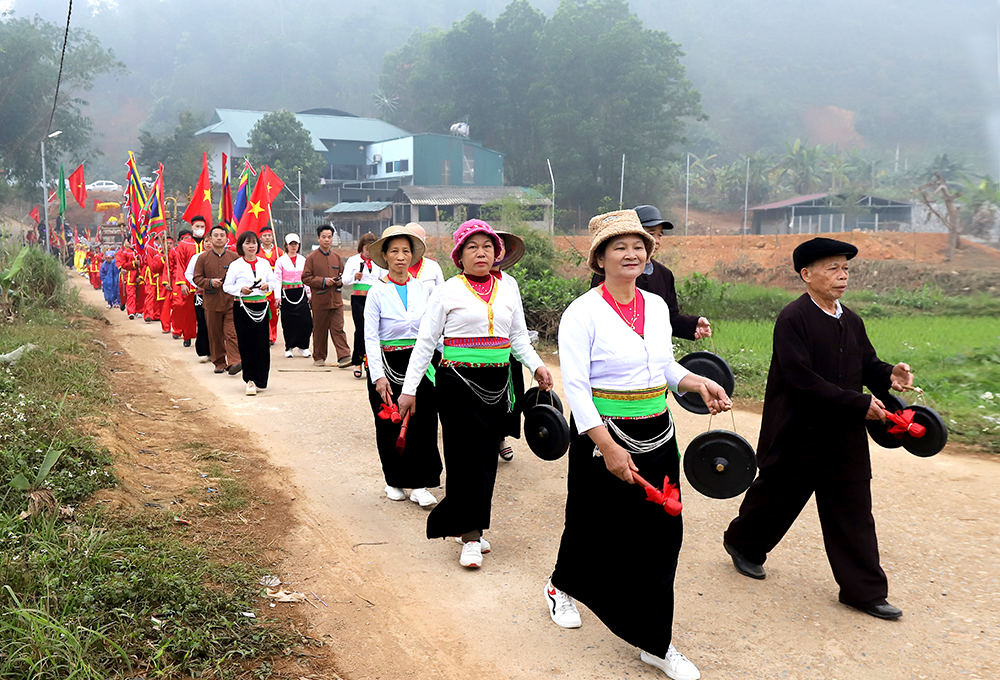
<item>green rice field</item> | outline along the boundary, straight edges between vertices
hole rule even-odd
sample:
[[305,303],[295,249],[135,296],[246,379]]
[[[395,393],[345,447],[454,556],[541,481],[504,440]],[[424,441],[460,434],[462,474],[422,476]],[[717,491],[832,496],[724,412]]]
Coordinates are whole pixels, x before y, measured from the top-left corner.
[[[1000,454],[1000,319],[995,317],[939,316],[920,315],[865,319],[868,334],[881,359],[890,363],[907,362],[914,371],[914,384],[924,390],[927,405],[938,411],[949,425],[951,440],[980,446]],[[762,401],[771,354],[773,321],[713,320],[715,351],[726,359],[733,368],[737,382],[734,397]],[[679,357],[693,350],[712,350],[712,340],[703,340],[696,343],[680,340],[674,348]],[[920,401],[914,394],[902,395],[908,401]]]

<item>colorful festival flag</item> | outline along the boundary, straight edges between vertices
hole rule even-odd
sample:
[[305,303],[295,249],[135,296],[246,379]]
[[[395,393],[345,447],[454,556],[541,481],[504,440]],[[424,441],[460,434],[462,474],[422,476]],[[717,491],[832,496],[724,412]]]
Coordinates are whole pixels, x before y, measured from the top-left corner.
[[268,223],[270,215],[270,203],[285,185],[270,168],[264,165],[251,195],[245,212],[239,224],[238,235],[249,230],[259,235],[260,229]]
[[127,164],[127,174],[125,192],[126,205],[125,210],[126,223],[135,245],[140,251],[144,249],[146,238],[146,227],[142,213],[147,201],[147,197],[137,169],[133,153],[129,150]]
[[60,168],[59,180],[57,188],[57,192],[59,201],[59,215],[64,217],[66,208],[66,183],[63,166],[61,163]]
[[190,223],[191,219],[197,215],[200,215],[208,219],[212,216],[212,209],[211,186],[207,158],[207,153],[204,153],[202,170],[192,196],[182,217],[183,220]]
[[222,155],[222,195],[218,212],[218,224],[224,225],[229,235],[234,237],[236,229],[233,220],[233,205],[229,181],[228,166],[228,157],[224,152]]
[[39,206],[36,204],[29,214],[29,217],[34,221],[36,225],[41,222],[41,217],[39,211]]
[[81,165],[69,175],[68,182],[70,191],[81,208],[85,208],[87,193],[84,173],[83,164],[79,164]]
[[163,164],[159,163],[156,173],[157,177],[142,212],[140,222],[145,225],[144,236],[148,238],[166,230],[165,214],[163,196]]
[[235,201],[233,213],[234,222],[238,224],[242,218],[245,211],[250,190],[249,185],[249,178],[252,176],[256,177],[257,173],[250,163],[248,158],[244,156],[244,167],[241,173],[240,182]]

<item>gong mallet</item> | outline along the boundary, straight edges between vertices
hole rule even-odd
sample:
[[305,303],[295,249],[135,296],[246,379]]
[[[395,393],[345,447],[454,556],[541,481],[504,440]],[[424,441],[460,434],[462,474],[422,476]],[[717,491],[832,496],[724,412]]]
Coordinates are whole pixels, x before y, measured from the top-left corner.
[[396,440],[395,447],[397,454],[402,455],[406,445],[406,437],[411,413],[407,411],[407,414],[403,417],[399,435]]
[[666,513],[672,516],[678,516],[682,510],[682,505],[679,499],[679,491],[677,487],[670,485],[669,475],[665,477],[663,491],[653,486],[636,472],[632,471],[632,476],[644,489],[648,500],[658,505],[662,505]]

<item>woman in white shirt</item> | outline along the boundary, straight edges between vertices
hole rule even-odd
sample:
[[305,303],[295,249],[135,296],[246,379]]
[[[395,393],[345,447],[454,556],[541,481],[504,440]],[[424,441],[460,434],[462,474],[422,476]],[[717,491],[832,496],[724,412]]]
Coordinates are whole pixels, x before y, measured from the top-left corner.
[[255,396],[258,389],[267,389],[270,363],[270,347],[268,322],[269,308],[266,298],[268,292],[278,287],[271,265],[262,258],[257,257],[259,238],[253,231],[244,231],[237,239],[236,249],[241,258],[236,260],[229,266],[223,286],[223,290],[234,297],[234,322],[242,363],[242,375],[246,385],[246,396]]
[[[445,280],[442,269],[438,262],[426,257],[426,249],[425,255],[419,259],[415,258],[411,264],[408,272],[422,283],[430,297],[436,287],[443,284]],[[411,222],[406,225],[406,229],[418,237],[426,245],[427,237],[424,229],[419,223]]]
[[313,328],[313,322],[309,304],[312,289],[302,284],[301,277],[306,258],[300,254],[300,237],[296,234],[290,233],[285,236],[285,253],[278,258],[274,269],[275,277],[282,288],[276,302],[281,309],[281,321],[285,345],[284,357],[293,358],[293,350],[298,349],[302,357],[311,357],[309,346]]
[[460,564],[471,569],[482,565],[482,553],[489,551],[489,544],[482,537],[482,531],[490,527],[491,505],[497,470],[497,455],[511,404],[509,385],[509,357],[512,353],[531,370],[542,389],[551,389],[553,378],[529,342],[516,292],[489,274],[494,262],[503,257],[502,241],[487,223],[470,219],[455,231],[452,258],[462,272],[435,289],[422,321],[399,400],[400,413],[420,412],[423,403],[416,397],[418,386],[431,362],[436,344],[443,337],[443,357],[435,377],[447,475],[446,496],[428,516],[427,538],[459,536],[463,543]]
[[399,225],[387,228],[381,238],[369,247],[373,261],[389,273],[370,288],[365,309],[364,337],[370,402],[375,419],[376,439],[386,485],[384,490],[388,499],[396,501],[407,499],[404,489],[411,488],[410,500],[424,507],[436,504],[437,500],[427,488],[439,486],[442,466],[438,445],[437,408],[433,382],[434,368],[430,367],[420,382],[416,392],[421,404],[420,412],[410,417],[404,452],[399,455],[394,448],[401,426],[378,416],[384,404],[396,404],[401,392],[406,371],[427,305],[427,292],[420,282],[409,274],[408,268],[413,258],[419,258],[425,248],[423,242]]
[[377,240],[373,233],[366,233],[359,238],[357,254],[348,258],[344,266],[343,275],[344,286],[352,286],[351,305],[352,317],[355,326],[352,359],[354,378],[363,379],[362,365],[365,351],[364,328],[364,312],[368,293],[372,286],[386,274],[385,269],[375,264],[370,257],[369,249],[371,244]]
[[[505,436],[501,441],[499,452],[500,459],[506,462],[511,462],[513,458],[513,449],[506,437],[521,438],[521,420],[524,408],[525,387],[522,366],[514,356],[510,358],[510,381],[514,402],[513,409],[508,415]],[[520,236],[509,232],[497,230],[504,246],[504,258],[493,265],[490,273],[503,284],[512,286],[516,293],[518,302],[522,301],[518,282],[511,274],[504,271],[516,265],[527,251],[524,241]],[[519,312],[523,318],[523,304]]]
[[634,485],[633,470],[656,486],[668,476],[672,485],[679,484],[679,453],[665,391],[698,391],[713,414],[731,409],[731,400],[717,383],[687,371],[673,359],[669,311],[662,298],[637,291],[635,284],[653,250],[653,242],[633,210],[601,214],[590,221],[590,268],[606,277],[605,282],[574,301],[562,315],[559,331],[559,354],[566,397],[573,414],[565,524],[556,566],[544,593],[550,616],[560,627],[575,628],[582,624],[572,598],[580,599],[613,633],[642,650],[639,658],[677,680],[694,680],[701,676],[695,666],[672,646],[673,584],[682,537],[682,517],[665,514],[663,507],[648,502],[642,488]]

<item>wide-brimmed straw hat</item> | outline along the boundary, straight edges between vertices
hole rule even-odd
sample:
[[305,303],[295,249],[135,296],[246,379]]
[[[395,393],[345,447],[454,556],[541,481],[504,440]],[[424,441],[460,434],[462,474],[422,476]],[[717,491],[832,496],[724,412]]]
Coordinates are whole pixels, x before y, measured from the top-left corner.
[[426,242],[426,232],[422,225],[416,222],[410,222],[404,226],[409,230],[415,235],[422,241]]
[[503,258],[497,261],[495,265],[502,270],[509,268],[518,262],[524,255],[526,251],[526,246],[524,241],[520,236],[506,231],[496,230],[496,234],[499,235],[503,242],[504,254]]
[[368,249],[370,258],[375,264],[384,269],[390,269],[386,258],[382,251],[383,246],[390,240],[395,237],[404,237],[408,239],[410,243],[412,253],[411,264],[418,261],[422,258],[425,251],[425,246],[423,241],[402,225],[392,225],[383,232],[380,238],[371,244]]
[[596,252],[601,245],[612,238],[624,235],[635,235],[641,237],[646,244],[647,256],[653,253],[655,243],[653,238],[645,230],[635,210],[621,210],[598,215],[592,218],[589,223],[589,232],[591,239],[591,244],[589,254],[589,267],[595,272],[601,274],[605,273],[603,269],[598,267]]
[[451,259],[459,269],[462,269],[460,258],[461,252],[466,240],[476,233],[481,233],[486,234],[491,237],[494,242],[496,253],[496,258],[493,264],[503,260],[505,255],[503,240],[493,229],[489,224],[481,220],[475,219],[463,222],[453,234],[454,245],[451,255]]

